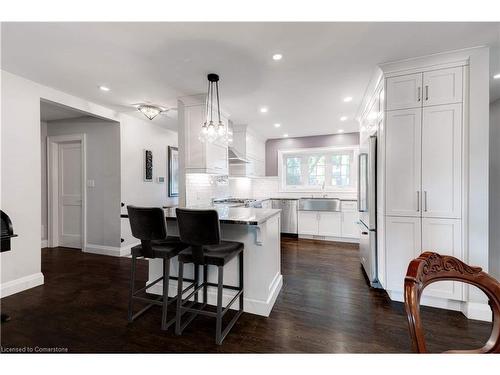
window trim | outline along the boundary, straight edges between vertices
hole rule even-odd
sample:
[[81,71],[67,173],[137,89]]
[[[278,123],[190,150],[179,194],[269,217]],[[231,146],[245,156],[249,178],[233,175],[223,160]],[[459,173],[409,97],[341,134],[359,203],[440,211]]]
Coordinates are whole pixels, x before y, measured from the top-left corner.
[[[358,182],[358,162],[359,148],[358,144],[353,146],[339,146],[323,147],[303,148],[282,150],[278,150],[278,163],[279,191],[282,192],[350,192],[348,193],[357,192]],[[315,187],[302,185],[295,187],[286,184],[286,168],[284,168],[284,158],[288,155],[293,154],[295,155],[317,153],[340,153],[343,151],[348,151],[353,153],[353,170],[351,171],[354,181],[353,185],[344,188],[327,185],[324,189],[319,185]]]

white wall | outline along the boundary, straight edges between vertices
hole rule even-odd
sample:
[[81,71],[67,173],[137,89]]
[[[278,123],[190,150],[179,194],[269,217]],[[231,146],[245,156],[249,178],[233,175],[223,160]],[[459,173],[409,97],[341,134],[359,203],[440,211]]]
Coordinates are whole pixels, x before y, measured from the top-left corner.
[[490,252],[489,256],[490,266],[490,273],[498,280],[500,280],[500,99],[490,104],[490,185],[489,198],[490,202],[489,209],[490,234],[489,241],[489,246]]
[[48,210],[47,206],[48,202],[47,195],[47,148],[46,144],[47,130],[47,122],[42,121],[40,122],[41,128],[41,135],[40,139],[41,145],[41,224],[42,222],[41,230],[42,248],[47,246],[48,232],[47,226],[48,216]]
[[[149,122],[118,113],[110,109],[23,78],[1,70],[1,154],[0,206],[12,219],[15,232],[20,236],[12,241],[12,250],[0,254],[1,272],[0,279],[2,297],[42,284],[40,238],[41,240],[41,142],[40,99],[55,102],[104,119],[120,122],[121,176],[121,191],[122,201],[129,203],[149,200],[153,204],[167,203],[166,193],[167,185],[146,188],[141,183],[128,178],[132,176],[143,175],[137,171],[137,159],[142,166],[142,151],[138,157],[134,151],[142,147],[141,143],[161,144],[166,169],[166,148],[169,142],[177,143],[175,133],[162,129]],[[151,198],[145,198],[151,193]]]
[[[134,117],[122,115],[120,125],[121,153],[121,200],[125,205],[122,209],[122,213],[126,213],[126,205],[150,206],[177,205],[177,198],[168,198],[168,146],[178,146],[177,133],[163,128],[148,120],[140,120]],[[143,153],[144,149],[153,150],[153,182],[145,182],[143,178]],[[124,218],[121,222],[122,233],[121,237],[125,240],[122,244],[122,254],[126,254],[131,245],[135,245],[139,242],[131,236],[128,219]],[[158,176],[165,177],[165,183],[161,184],[155,181]]]
[[[45,130],[47,136],[55,136],[73,134],[86,134],[86,170],[87,180],[94,180],[96,186],[87,188],[87,247],[92,248],[96,245],[120,248],[120,186],[121,182],[120,175],[120,123],[89,117],[82,117],[73,119],[50,121],[42,125],[42,138]],[[47,185],[42,183],[42,226],[47,234]],[[46,152],[46,138],[41,142],[42,152],[42,182],[46,180],[43,171],[46,171]]]

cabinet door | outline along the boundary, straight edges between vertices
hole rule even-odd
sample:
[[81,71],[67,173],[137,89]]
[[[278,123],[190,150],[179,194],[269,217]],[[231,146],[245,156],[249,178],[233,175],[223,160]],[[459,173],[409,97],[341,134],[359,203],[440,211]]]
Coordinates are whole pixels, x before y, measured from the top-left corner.
[[422,73],[418,73],[416,74],[412,74],[388,78],[386,84],[386,102],[387,110],[394,110],[411,108],[420,107],[422,103]]
[[341,212],[319,212],[319,217],[318,234],[322,236],[326,236],[339,237],[341,236]]
[[461,218],[461,178],[462,156],[462,104],[457,104],[425,107],[423,111],[422,141],[422,215],[426,217]]
[[[422,252],[427,251],[431,251],[436,252],[442,255],[450,255],[463,260],[462,247],[461,220],[453,219],[444,219],[422,218]],[[439,297],[458,300],[463,300],[463,284],[459,282],[447,281],[441,281],[432,284],[424,289],[423,296]]]
[[387,289],[394,291],[403,291],[404,285],[404,280],[410,261],[419,255],[421,251],[421,219],[408,217],[392,217],[386,216],[386,223],[385,237],[386,245],[386,277]]
[[456,67],[454,68],[449,68],[426,72],[423,75],[423,105],[426,106],[456,103],[462,102],[462,67]]
[[420,216],[421,164],[421,108],[388,112],[387,117],[385,133],[386,151],[386,194],[385,198],[386,204],[386,214],[390,216]]
[[359,238],[360,236],[359,231],[359,227],[357,223],[359,219],[359,215],[358,212],[353,211],[351,212],[342,212],[341,215],[342,218],[341,223],[341,237],[350,238]]
[[314,211],[298,211],[298,232],[300,236],[300,234],[309,235],[318,235],[318,213]]

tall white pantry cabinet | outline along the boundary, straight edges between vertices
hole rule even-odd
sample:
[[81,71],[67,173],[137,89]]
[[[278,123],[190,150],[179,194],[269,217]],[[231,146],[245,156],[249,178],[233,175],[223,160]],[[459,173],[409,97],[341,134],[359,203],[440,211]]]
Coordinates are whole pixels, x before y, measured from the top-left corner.
[[[384,237],[382,241],[385,261],[383,284],[392,299],[401,300],[405,276],[409,262],[425,251],[434,251],[464,259],[463,247],[464,187],[464,121],[466,108],[467,68],[466,63],[458,63],[419,68],[413,66],[411,70],[386,73],[383,78],[386,95],[385,100],[384,127],[378,134],[384,137],[381,151],[384,156],[383,174],[378,177],[384,179],[383,203],[384,221]],[[463,284],[456,282],[440,282],[427,287],[423,296],[434,300],[433,304],[439,305],[438,299],[464,301]]]

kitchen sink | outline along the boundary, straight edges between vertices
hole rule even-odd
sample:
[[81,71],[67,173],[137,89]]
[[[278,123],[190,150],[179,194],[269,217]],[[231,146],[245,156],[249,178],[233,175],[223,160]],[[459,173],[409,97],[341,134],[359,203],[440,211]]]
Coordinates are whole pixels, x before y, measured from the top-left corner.
[[334,198],[300,198],[299,203],[299,211],[326,211],[337,212],[341,210],[341,200]]

